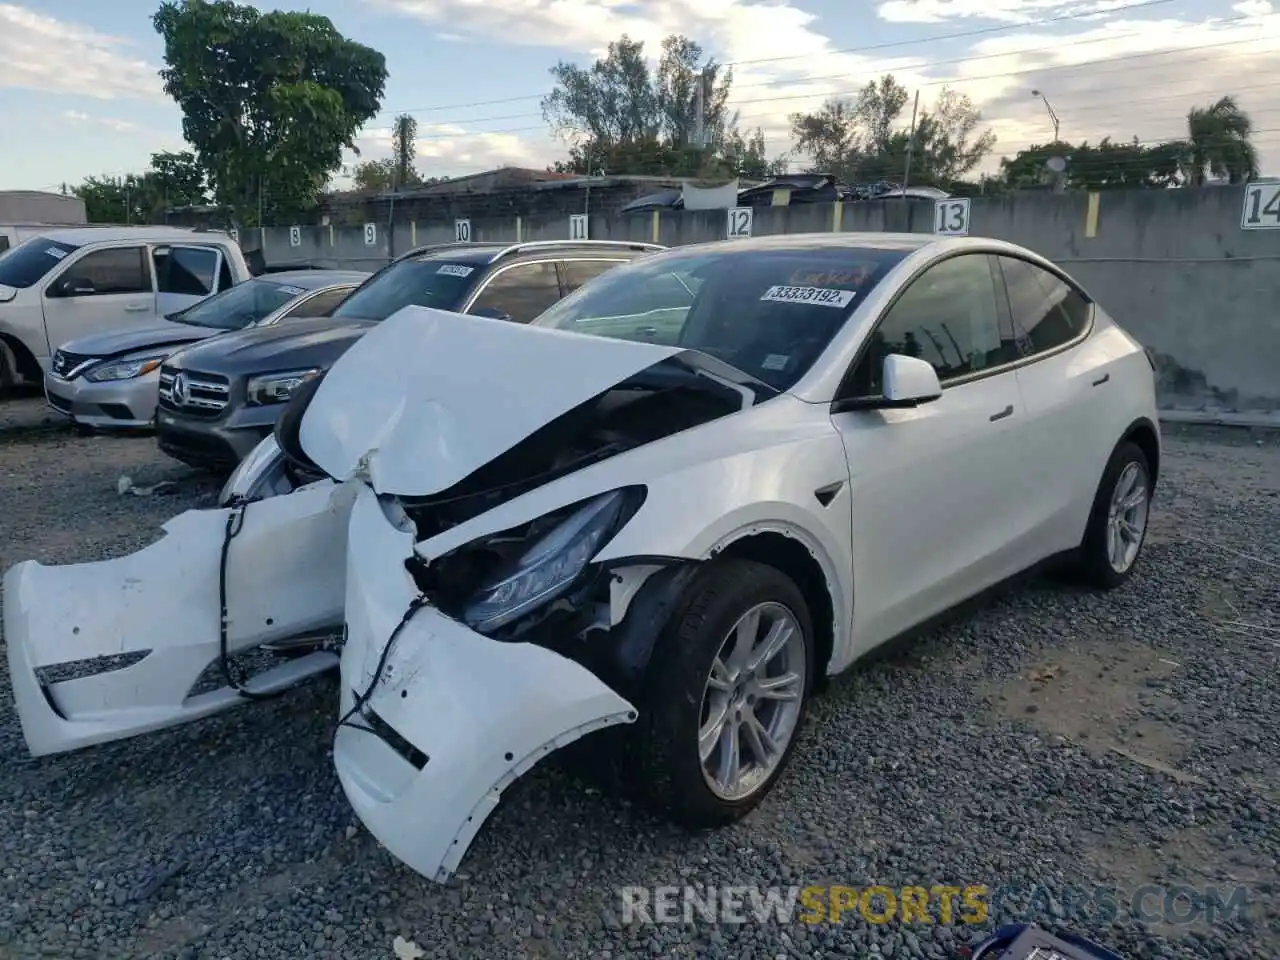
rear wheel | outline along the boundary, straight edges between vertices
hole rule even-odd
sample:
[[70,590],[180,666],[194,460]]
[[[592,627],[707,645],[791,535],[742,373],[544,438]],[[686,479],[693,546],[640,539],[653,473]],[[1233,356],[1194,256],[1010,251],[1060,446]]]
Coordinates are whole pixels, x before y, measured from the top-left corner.
[[681,607],[657,643],[647,674],[640,720],[629,732],[627,778],[649,806],[678,823],[695,827],[716,826],[736,820],[754,808],[771,789],[792,756],[807,709],[814,671],[813,636],[810,615],[799,588],[779,570],[751,560],[713,561],[689,588]]
[[1116,448],[1105,470],[1097,491],[1089,523],[1081,549],[1079,572],[1087,583],[1101,589],[1112,589],[1124,583],[1134,572],[1144,544],[1148,525],[1151,491],[1150,467],[1145,453],[1134,443],[1126,441]]

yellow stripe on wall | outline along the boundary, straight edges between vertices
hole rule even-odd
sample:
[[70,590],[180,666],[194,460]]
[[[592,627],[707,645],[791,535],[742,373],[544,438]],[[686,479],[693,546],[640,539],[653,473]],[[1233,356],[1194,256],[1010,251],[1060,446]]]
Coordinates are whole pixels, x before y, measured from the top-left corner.
[[1086,238],[1092,238],[1096,237],[1100,204],[1100,194],[1094,190],[1088,193],[1088,202],[1086,218],[1085,233]]

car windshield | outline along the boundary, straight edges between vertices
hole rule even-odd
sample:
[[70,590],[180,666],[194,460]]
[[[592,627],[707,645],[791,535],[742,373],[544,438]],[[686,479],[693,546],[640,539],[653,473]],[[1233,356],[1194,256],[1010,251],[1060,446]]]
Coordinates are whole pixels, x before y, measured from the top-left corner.
[[393,264],[373,276],[353,292],[333,314],[334,318],[380,322],[405,307],[414,305],[452,311],[459,307],[480,273],[475,264],[452,263],[437,259],[420,260],[412,259]]
[[865,296],[910,250],[835,246],[740,250],[724,246],[645,258],[601,275],[543,313],[534,324],[595,335],[686,347],[714,356],[780,391],[789,389],[811,367]]
[[51,240],[45,237],[34,237],[7,251],[0,259],[0,284],[15,288],[28,288],[40,280],[68,255],[78,249],[77,245]]
[[238,330],[255,324],[308,290],[269,278],[258,277],[235,285],[178,312],[168,315],[167,319],[182,323],[225,330]]

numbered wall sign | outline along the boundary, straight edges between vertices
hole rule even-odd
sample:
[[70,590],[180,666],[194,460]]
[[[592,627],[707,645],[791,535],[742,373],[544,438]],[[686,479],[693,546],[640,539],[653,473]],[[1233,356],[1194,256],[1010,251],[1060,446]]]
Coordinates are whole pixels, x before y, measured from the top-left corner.
[[291,226],[289,229],[289,238],[290,246],[295,247],[299,247],[301,244],[301,230],[300,226]]
[[471,242],[471,224],[469,219],[455,219],[455,242]]
[[1241,225],[1241,229],[1247,230],[1270,229],[1280,229],[1280,180],[1251,182],[1245,186]]
[[570,233],[569,235],[571,240],[588,240],[588,215],[584,214],[570,215]]
[[365,245],[370,246],[376,245],[377,241],[376,223],[366,223],[364,226],[364,239]]
[[727,210],[727,238],[731,239],[738,238],[748,238],[752,236],[753,216],[753,207],[737,207]]
[[934,230],[935,234],[947,236],[968,236],[970,223],[970,198],[953,198],[935,201]]

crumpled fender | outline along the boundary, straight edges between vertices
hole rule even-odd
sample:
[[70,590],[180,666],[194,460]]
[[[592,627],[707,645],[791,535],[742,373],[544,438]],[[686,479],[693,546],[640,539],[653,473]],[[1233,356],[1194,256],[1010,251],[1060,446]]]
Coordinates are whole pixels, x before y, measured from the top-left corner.
[[[186,511],[164,524],[165,536],[138,552],[112,560],[51,567],[28,560],[9,569],[3,580],[4,634],[16,707],[29,750],[36,756],[76,749],[164,728],[219,712],[246,700],[230,686],[193,696],[189,693],[205,669],[219,657],[219,565],[228,509]],[[228,556],[228,653],[242,652],[266,642],[342,623],[346,533],[354,489],[328,484],[249,505]],[[318,653],[275,666],[245,685],[255,692],[270,693],[337,665],[335,654]],[[35,670],[101,658],[142,655],[136,663],[114,669],[106,662],[93,675],[42,684]]]
[[[363,712],[355,714],[336,732],[334,760],[344,791],[363,824],[396,857],[422,875],[441,883],[451,876],[505,788],[545,756],[592,731],[636,720],[635,708],[581,665],[537,645],[490,640],[428,606],[421,606],[401,628]],[[357,696],[368,690],[387,641],[419,593],[404,564],[415,546],[412,526],[389,519],[371,490],[362,490],[350,517],[347,582],[347,638],[342,657],[341,716],[347,716]]]

